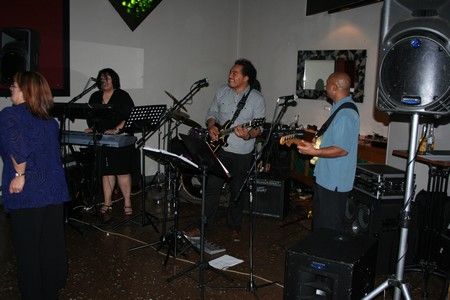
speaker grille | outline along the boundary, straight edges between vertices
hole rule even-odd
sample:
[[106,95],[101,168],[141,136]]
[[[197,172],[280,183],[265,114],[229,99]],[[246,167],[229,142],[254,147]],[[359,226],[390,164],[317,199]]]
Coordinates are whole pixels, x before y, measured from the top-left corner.
[[381,63],[379,73],[379,88],[378,101],[377,105],[380,110],[408,113],[415,112],[426,114],[446,114],[450,112],[450,88],[448,83],[450,82],[450,55],[440,38],[432,34],[425,33],[404,37],[395,42],[386,52]]

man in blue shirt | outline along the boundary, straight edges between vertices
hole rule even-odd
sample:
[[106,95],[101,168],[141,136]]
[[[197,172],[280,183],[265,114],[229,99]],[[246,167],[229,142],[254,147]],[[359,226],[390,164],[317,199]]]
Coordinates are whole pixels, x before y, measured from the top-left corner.
[[[321,137],[321,145],[317,148],[311,143],[303,141],[296,147],[300,153],[310,155],[318,158],[314,172],[315,180],[313,202],[313,229],[324,228],[328,228],[343,231],[343,224],[348,193],[352,190],[356,169],[357,158],[358,140],[360,122],[358,113],[355,109],[345,108],[337,112],[330,124]],[[348,102],[353,103],[350,93],[351,79],[346,73],[336,72],[329,76],[326,83],[326,89],[327,95],[333,103],[331,113],[335,112],[339,107]]]

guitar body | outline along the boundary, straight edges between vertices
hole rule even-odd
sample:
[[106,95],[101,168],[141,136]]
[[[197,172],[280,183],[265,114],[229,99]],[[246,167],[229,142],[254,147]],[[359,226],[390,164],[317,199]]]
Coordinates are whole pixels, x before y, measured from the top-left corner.
[[[321,144],[321,136],[317,136],[319,137],[315,137],[313,141],[314,143],[314,147],[315,149],[319,149]],[[319,158],[320,157],[314,157],[310,159],[310,164],[315,165],[317,162]]]
[[241,126],[245,128],[255,128],[263,125],[265,120],[265,118],[257,118],[249,122],[235,126],[231,127],[231,120],[227,121],[222,125],[217,124],[215,125],[219,130],[219,136],[217,141],[212,141],[210,137],[208,139],[208,143],[211,149],[215,152],[223,146],[227,146],[228,145],[227,141],[229,134],[231,134],[235,128]]
[[219,125],[217,122],[215,125],[219,130],[219,137],[217,141],[213,141],[210,137],[208,143],[212,150],[215,152],[220,148],[224,146],[228,146],[227,139],[228,141],[228,135],[221,135],[220,132],[224,132],[223,131],[228,129],[231,127],[231,123],[230,120],[227,120],[223,125]]

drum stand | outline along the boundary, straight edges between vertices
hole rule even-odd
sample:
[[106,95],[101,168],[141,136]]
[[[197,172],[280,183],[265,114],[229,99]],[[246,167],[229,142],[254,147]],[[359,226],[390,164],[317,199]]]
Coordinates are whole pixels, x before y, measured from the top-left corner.
[[[173,217],[174,222],[173,226],[169,232],[165,233],[165,229],[163,230],[163,234],[160,239],[159,244],[157,251],[160,251],[164,245],[167,245],[167,251],[163,265],[166,266],[169,258],[171,256],[175,258],[189,249],[192,248],[197,251],[198,251],[191,243],[186,237],[183,232],[179,230],[179,208],[178,183],[177,176],[175,171],[170,169],[169,174],[169,180],[171,188],[172,194],[171,201],[172,199]],[[164,225],[167,221],[167,204],[164,207]]]
[[408,300],[412,299],[408,287],[403,278],[404,272],[404,268],[406,257],[407,247],[408,229],[411,217],[410,210],[410,203],[414,196],[414,169],[417,143],[418,139],[417,135],[418,133],[419,115],[416,113],[411,116],[410,138],[408,152],[407,172],[406,174],[407,178],[405,190],[404,203],[404,209],[402,213],[402,218],[400,223],[401,227],[400,240],[398,254],[398,259],[396,271],[396,275],[389,278],[382,283],[366,296],[363,300],[373,299],[381,292],[391,287],[395,287],[394,299],[399,300],[401,295],[401,294]]

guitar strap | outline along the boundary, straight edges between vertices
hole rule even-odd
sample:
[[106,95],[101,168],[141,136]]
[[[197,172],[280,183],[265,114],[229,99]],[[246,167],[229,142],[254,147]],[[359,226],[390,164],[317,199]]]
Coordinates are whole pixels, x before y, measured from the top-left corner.
[[345,109],[346,108],[355,110],[355,111],[359,114],[358,110],[356,106],[353,102],[346,102],[336,109],[333,113],[326,121],[317,132],[315,136],[317,137],[322,136],[329,126],[334,118],[341,109]]
[[241,111],[245,105],[247,99],[249,95],[252,90],[252,88],[250,88],[250,90],[246,93],[248,94],[243,95],[243,96],[239,102],[238,102],[236,110],[232,118],[229,123],[231,125],[233,124],[236,119],[239,115]]

